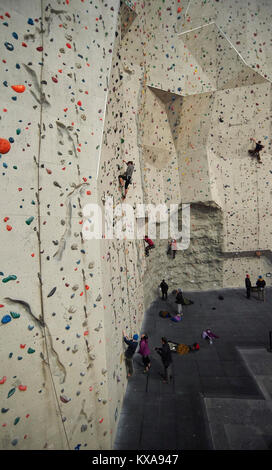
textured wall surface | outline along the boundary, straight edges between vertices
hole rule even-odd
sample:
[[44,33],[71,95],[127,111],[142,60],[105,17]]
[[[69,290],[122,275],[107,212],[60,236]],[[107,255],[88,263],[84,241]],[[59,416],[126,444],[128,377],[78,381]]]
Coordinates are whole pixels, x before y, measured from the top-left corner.
[[[271,82],[272,78],[271,35],[272,8],[270,0],[164,0],[134,2],[107,0],[38,0],[2,0],[0,6],[1,75],[0,138],[1,193],[0,204],[1,262],[0,271],[0,347],[1,361],[0,376],[1,418],[0,449],[108,449],[112,447],[126,385],[122,329],[130,335],[140,331],[144,310],[158,293],[158,285],[164,276],[171,288],[182,287],[187,290],[244,286],[245,273],[250,272],[253,282],[258,275],[271,272]],[[95,226],[94,212],[84,213],[86,204],[98,203],[102,211],[110,198],[112,202],[114,227],[118,226],[127,209],[122,203],[118,177],[125,167],[123,160],[134,160],[135,170],[125,203],[136,210],[137,204],[191,204],[191,242],[188,250],[178,252],[174,260],[166,254],[167,240],[155,240],[156,247],[146,259],[143,240],[130,239],[125,230],[123,239],[107,239],[105,224],[101,240],[89,240],[85,222]],[[249,156],[250,136],[265,144],[261,165]],[[148,219],[134,212],[134,222],[144,226]]]

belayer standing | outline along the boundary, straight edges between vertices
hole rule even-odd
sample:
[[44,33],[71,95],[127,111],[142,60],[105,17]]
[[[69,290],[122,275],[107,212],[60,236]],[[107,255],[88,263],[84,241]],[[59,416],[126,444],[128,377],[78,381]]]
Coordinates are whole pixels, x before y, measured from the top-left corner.
[[142,357],[142,359],[144,367],[144,373],[148,372],[151,366],[150,359],[149,354],[150,356],[150,352],[148,342],[148,336],[145,334],[144,333],[141,337],[141,339],[139,349],[139,353]]
[[251,290],[251,283],[249,274],[246,274],[245,283],[247,294],[247,298],[250,298]]
[[168,285],[165,281],[164,279],[163,279],[159,287],[161,288],[162,294],[162,300],[166,300],[167,298],[168,289]]
[[169,376],[169,369],[171,370],[172,363],[172,359],[171,352],[167,339],[164,337],[161,338],[162,345],[162,348],[155,348],[155,350],[161,357],[162,362],[164,367],[163,382],[168,384],[169,382],[169,377],[171,381],[172,375],[172,371],[171,371]]

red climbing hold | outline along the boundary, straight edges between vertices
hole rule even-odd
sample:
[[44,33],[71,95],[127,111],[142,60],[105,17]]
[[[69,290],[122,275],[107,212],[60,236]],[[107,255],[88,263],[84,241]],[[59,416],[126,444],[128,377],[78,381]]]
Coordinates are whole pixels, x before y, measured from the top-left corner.
[[22,46],[26,48],[27,46],[28,45],[24,42],[22,42]]
[[43,51],[43,47],[41,46],[40,46],[36,48],[37,51],[42,52]]
[[11,145],[9,141],[5,139],[0,138],[0,154],[4,154],[8,153],[11,147]]
[[27,390],[27,386],[21,385],[19,385],[18,388],[20,391],[26,391]]
[[58,81],[56,77],[52,77],[52,81],[55,83],[58,83]]
[[15,92],[19,93],[23,93],[25,90],[25,86],[23,85],[14,85],[11,87]]
[[7,224],[6,228],[9,232],[10,231],[12,230],[12,226],[8,225]]
[[7,377],[5,376],[0,380],[0,384],[4,384],[7,379]]
[[71,44],[70,43],[66,43],[66,46],[71,49]]

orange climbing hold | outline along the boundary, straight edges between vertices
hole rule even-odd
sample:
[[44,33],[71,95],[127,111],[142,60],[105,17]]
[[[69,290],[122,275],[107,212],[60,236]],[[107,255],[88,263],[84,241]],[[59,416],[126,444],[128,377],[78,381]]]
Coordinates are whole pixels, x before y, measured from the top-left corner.
[[8,153],[11,147],[11,146],[10,142],[6,139],[4,139],[0,138],[0,154],[4,154]]
[[23,85],[14,85],[11,87],[15,92],[19,93],[23,93],[25,90],[25,86]]

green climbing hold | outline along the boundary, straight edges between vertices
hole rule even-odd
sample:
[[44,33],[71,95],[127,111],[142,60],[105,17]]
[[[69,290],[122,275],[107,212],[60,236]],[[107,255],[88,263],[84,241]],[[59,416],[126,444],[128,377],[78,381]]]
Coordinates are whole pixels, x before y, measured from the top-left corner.
[[13,424],[15,425],[20,421],[20,417],[16,417]]
[[28,354],[31,354],[35,352],[35,350],[29,347],[27,351]]
[[7,399],[8,398],[10,397],[15,393],[16,389],[17,388],[12,388],[8,393]]
[[1,280],[3,281],[1,282],[5,283],[9,282],[11,280],[16,280],[17,278],[17,276],[15,275],[11,275],[7,277]]
[[10,315],[13,316],[11,317],[15,319],[20,317],[20,314],[15,312],[10,312]]
[[34,217],[32,216],[30,217],[25,221],[27,225],[30,225],[31,223],[34,219]]

